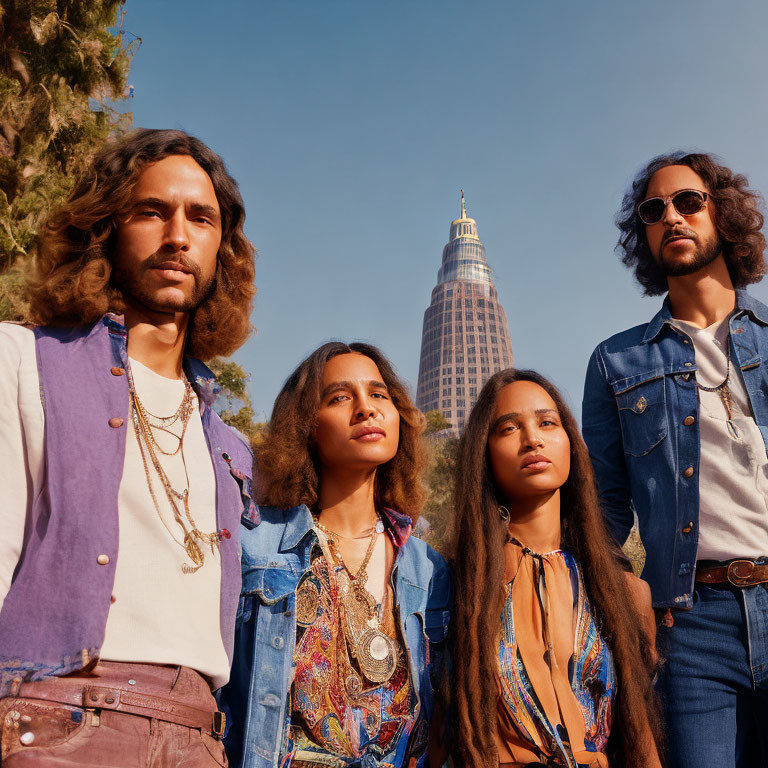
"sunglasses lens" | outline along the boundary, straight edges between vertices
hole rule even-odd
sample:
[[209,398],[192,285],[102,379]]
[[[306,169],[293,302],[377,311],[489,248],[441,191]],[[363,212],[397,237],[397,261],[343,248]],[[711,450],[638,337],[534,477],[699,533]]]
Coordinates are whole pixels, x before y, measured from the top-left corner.
[[684,190],[673,197],[672,201],[677,211],[682,215],[691,215],[701,211],[704,206],[704,200],[701,194],[693,190]]
[[638,207],[638,214],[641,220],[646,224],[654,224],[661,220],[665,210],[665,202],[660,198],[651,198],[642,202]]

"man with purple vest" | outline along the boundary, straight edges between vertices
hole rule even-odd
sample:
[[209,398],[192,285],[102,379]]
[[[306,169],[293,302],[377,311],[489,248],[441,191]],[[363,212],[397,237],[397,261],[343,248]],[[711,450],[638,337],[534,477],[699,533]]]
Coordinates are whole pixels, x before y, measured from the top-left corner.
[[238,188],[219,157],[198,140],[178,130],[139,130],[103,149],[62,207],[52,214],[41,231],[36,269],[29,286],[31,326],[0,323],[0,728],[2,766],[214,766],[227,764],[220,738],[226,726],[212,693],[228,680],[240,583],[238,532],[241,514],[257,519],[250,495],[252,453],[243,437],[223,423],[211,407],[218,390],[211,372],[199,361],[230,354],[247,339],[254,288],[254,249],[243,233],[244,211]]

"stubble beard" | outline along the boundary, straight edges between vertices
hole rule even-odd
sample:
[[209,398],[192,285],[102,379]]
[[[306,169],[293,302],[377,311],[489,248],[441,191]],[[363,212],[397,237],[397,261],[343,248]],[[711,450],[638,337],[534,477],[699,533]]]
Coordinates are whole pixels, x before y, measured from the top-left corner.
[[657,260],[658,267],[666,277],[679,277],[696,273],[716,260],[722,251],[722,245],[719,239],[715,238],[698,244],[691,259],[685,261],[674,259],[666,260],[665,255],[664,243],[662,244],[660,256]]
[[195,263],[176,256],[173,260],[178,261],[191,270],[194,281],[194,287],[192,292],[189,296],[172,299],[161,299],[152,291],[148,290],[143,277],[146,272],[153,268],[154,264],[167,260],[167,255],[159,259],[157,254],[144,264],[140,270],[126,270],[117,265],[113,266],[111,281],[115,287],[119,288],[128,302],[139,304],[154,312],[173,313],[190,313],[199,307],[213,292],[215,285],[215,274],[209,279],[204,282],[199,266]]

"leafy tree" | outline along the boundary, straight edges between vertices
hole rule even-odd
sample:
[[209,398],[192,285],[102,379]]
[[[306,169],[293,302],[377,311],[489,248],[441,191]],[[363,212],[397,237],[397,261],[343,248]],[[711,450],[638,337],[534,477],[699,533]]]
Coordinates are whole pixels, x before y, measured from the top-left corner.
[[247,388],[247,383],[250,377],[241,367],[232,361],[216,358],[208,364],[223,390],[217,402],[217,409],[222,420],[227,424],[239,430],[250,440],[252,448],[257,450],[263,438],[266,424],[254,421],[254,413],[252,403]]
[[428,442],[429,460],[426,476],[426,483],[428,491],[428,498],[417,527],[417,533],[439,552],[445,554],[448,535],[453,519],[453,488],[459,440],[453,437],[435,437]]
[[122,0],[0,0],[0,207],[0,320],[18,318],[24,315],[23,276],[34,248],[37,229],[51,208],[64,199],[98,147],[111,135],[131,126],[131,113],[120,114],[113,105],[126,97],[126,83],[131,57],[141,41],[121,29],[124,16]]
[[426,425],[426,434],[429,435],[451,428],[452,426],[443,413],[438,410],[432,410],[425,413]]

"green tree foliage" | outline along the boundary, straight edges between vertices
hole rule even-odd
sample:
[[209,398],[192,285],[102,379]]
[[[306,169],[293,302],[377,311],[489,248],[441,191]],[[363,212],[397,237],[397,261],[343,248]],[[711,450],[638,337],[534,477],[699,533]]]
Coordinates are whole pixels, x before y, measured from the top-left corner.
[[451,424],[440,410],[432,410],[425,413],[426,425],[426,434],[429,435],[451,428]]
[[98,147],[113,134],[131,126],[132,115],[116,111],[112,105],[124,98],[130,59],[140,40],[122,31],[122,2],[118,0],[0,0],[0,189],[0,320],[23,317],[22,277],[32,254],[38,227],[51,208],[64,199]]
[[453,437],[433,437],[429,442],[429,461],[426,477],[428,496],[418,528],[419,535],[440,553],[445,554],[448,536],[454,516],[453,505],[453,487],[459,440]]
[[265,423],[255,422],[252,404],[247,388],[249,376],[241,367],[232,361],[217,358],[207,363],[223,390],[220,397],[225,406],[219,409],[219,415],[225,423],[239,430],[250,440],[253,450],[257,450],[263,438]]

